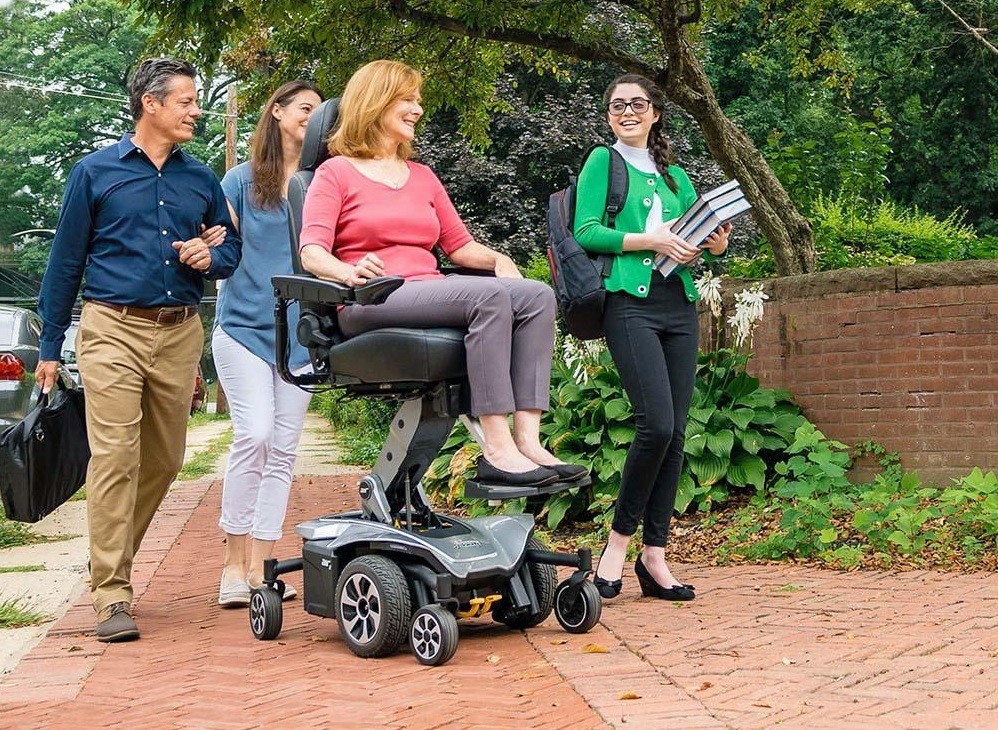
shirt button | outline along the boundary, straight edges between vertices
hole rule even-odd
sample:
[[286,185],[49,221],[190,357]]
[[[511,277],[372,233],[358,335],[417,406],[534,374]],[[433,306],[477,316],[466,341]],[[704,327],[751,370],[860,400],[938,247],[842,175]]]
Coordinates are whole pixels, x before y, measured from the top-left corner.
[[162,235],[166,236],[167,235],[167,231],[166,230],[162,230]]
[[648,179],[648,181],[647,181],[649,185],[654,186],[656,183],[655,179]]
[[645,206],[649,206],[651,205],[651,201],[649,198],[645,198],[644,200],[643,198],[643,203]]
[[160,200],[162,201],[159,201],[159,205],[162,206],[164,205],[164,201]]
[[162,177],[162,173],[157,173],[157,177],[161,178]]
[[646,265],[651,265],[652,263],[652,259],[650,258],[645,258],[643,262],[645,266]]
[[171,265],[169,260],[165,260],[164,263],[167,266]]
[[172,296],[172,291],[169,290],[166,292],[168,296]]
[[642,285],[638,287],[638,293],[644,294],[647,290],[647,287]]

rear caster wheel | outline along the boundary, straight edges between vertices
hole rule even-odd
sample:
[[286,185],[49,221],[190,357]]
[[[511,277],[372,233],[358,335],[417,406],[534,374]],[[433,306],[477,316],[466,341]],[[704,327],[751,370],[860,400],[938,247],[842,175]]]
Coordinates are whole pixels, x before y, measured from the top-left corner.
[[277,637],[281,632],[283,617],[281,593],[264,585],[253,590],[251,594],[249,611],[251,628],[255,637],[260,640],[271,640]]
[[587,580],[582,583],[577,593],[570,587],[570,581],[566,580],[559,584],[555,595],[554,606],[555,616],[562,627],[567,633],[581,634],[586,633],[597,624],[601,616],[602,604],[601,598],[595,585]]
[[413,654],[419,663],[431,666],[438,666],[447,662],[455,653],[458,645],[459,633],[457,621],[453,614],[437,604],[431,604],[417,610],[413,616],[410,628],[410,644]]

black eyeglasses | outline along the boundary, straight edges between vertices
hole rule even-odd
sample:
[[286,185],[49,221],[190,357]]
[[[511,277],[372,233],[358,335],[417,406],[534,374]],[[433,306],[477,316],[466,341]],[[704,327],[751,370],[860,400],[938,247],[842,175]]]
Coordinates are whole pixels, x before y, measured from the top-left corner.
[[614,100],[607,105],[607,112],[613,116],[619,116],[625,113],[626,109],[630,107],[634,114],[640,115],[648,111],[651,105],[649,99],[637,98],[627,102],[620,100]]

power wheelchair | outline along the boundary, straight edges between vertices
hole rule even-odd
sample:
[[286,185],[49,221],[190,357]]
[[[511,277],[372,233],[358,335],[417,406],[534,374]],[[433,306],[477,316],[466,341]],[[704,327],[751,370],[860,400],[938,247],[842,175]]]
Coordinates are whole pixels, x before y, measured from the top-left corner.
[[[467,416],[470,404],[462,330],[443,328],[422,329],[384,328],[345,338],[337,327],[337,309],[342,306],[379,304],[404,282],[400,277],[384,277],[355,288],[313,278],[301,269],[297,246],[305,194],[317,167],[328,158],[326,142],[337,118],[338,100],[332,98],[316,109],[307,126],[300,171],[291,180],[288,194],[294,275],[274,277],[277,360],[282,379],[308,390],[342,389],[346,397],[390,398],[402,402],[373,471],[359,481],[361,510],[322,516],[296,526],[303,542],[301,558],[266,561],[263,585],[252,592],[249,612],[252,632],[261,641],[278,637],[282,623],[283,574],[303,570],[303,603],[307,613],[337,619],[343,639],[353,653],[364,658],[392,655],[407,641],[415,658],[424,665],[441,665],[455,654],[459,637],[457,619],[486,615],[517,630],[543,623],[553,611],[562,628],[571,633],[586,633],[600,620],[601,597],[590,579],[593,564],[588,549],[569,554],[549,551],[533,536],[534,522],[530,514],[462,519],[435,513],[420,480],[460,417],[480,442],[482,433],[476,420]],[[500,486],[468,481],[465,495],[494,501],[545,494],[581,485],[579,481],[536,488]],[[289,311],[296,301],[300,307],[294,335],[309,351],[313,373],[294,375],[288,367]],[[555,565],[575,568],[570,577],[558,584]]]

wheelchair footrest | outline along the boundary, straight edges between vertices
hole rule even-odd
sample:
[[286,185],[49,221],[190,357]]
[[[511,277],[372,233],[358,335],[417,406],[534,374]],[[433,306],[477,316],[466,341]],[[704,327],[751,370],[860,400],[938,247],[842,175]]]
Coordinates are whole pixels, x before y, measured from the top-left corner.
[[471,480],[466,480],[464,492],[466,498],[471,498],[491,500],[502,500],[536,496],[550,494],[581,486],[588,486],[592,481],[587,480],[557,482],[539,487],[517,486],[486,484]]

